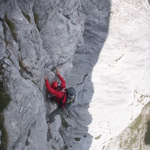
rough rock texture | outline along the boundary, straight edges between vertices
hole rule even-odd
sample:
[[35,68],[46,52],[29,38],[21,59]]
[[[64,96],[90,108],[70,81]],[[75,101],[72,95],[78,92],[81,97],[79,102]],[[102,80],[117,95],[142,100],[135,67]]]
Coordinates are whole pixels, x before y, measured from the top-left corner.
[[[137,0],[131,0],[128,2],[120,0],[36,0],[1,0],[0,5],[0,34],[4,39],[0,38],[0,80],[4,85],[7,92],[12,99],[7,108],[3,113],[5,120],[5,127],[8,133],[8,145],[7,150],[47,150],[51,149],[60,150],[64,150],[68,149],[73,150],[101,150],[136,149],[136,147],[146,149],[150,148],[144,144],[144,133],[146,133],[149,110],[149,104],[146,105],[141,114],[142,117],[138,117],[144,105],[150,101],[150,94],[149,90],[150,84],[149,79],[150,71],[150,50],[149,38],[150,39],[149,1]],[[57,80],[52,70],[54,66],[58,68],[65,79],[66,79],[67,87],[74,86],[77,92],[76,101],[69,111],[55,117],[55,122],[48,127],[46,121],[48,113],[56,109],[56,105],[52,105],[49,99],[50,95],[46,93],[45,85],[43,77],[44,73],[50,81]],[[129,132],[132,131],[141,135],[135,139]],[[125,130],[124,130],[128,125],[132,125]],[[0,130],[0,138],[3,133]],[[132,143],[127,138],[131,139]],[[138,118],[134,121],[137,116]]]
[[[150,83],[149,77],[150,75],[150,41],[149,43],[150,35],[150,7],[148,1],[138,0],[132,0],[128,1],[122,0],[112,0],[111,3],[110,17],[109,26],[109,30],[107,38],[99,56],[99,58],[92,72],[92,80],[94,91],[89,107],[89,113],[91,114],[92,120],[89,126],[89,132],[93,137],[91,149],[101,149],[105,150],[110,140],[120,134],[134,119],[140,115],[142,109],[150,100],[150,89],[149,91]],[[118,150],[118,147],[114,148],[110,145],[109,150]],[[134,146],[130,145],[130,149],[134,148]],[[121,148],[125,150],[129,148],[123,147]],[[133,137],[128,136],[131,141]],[[116,140],[112,143],[118,143]],[[141,128],[141,132],[145,133]],[[135,148],[140,150],[140,147]],[[144,121],[143,124],[147,124]],[[139,142],[141,137],[139,136]],[[144,136],[142,140],[144,140]]]
[[[78,100],[74,106],[71,110],[71,114],[73,115],[75,119],[73,122],[69,122],[71,125],[70,129],[67,132],[70,130],[75,134],[70,135],[69,133],[67,135],[63,133],[65,141],[69,141],[67,145],[73,145],[72,150],[79,149],[85,150],[90,149],[93,139],[93,137],[89,134],[89,130],[88,127],[92,120],[91,114],[88,112],[89,107],[94,91],[93,87],[93,83],[91,82],[92,72],[94,66],[98,60],[101,50],[104,44],[107,37],[109,25],[109,21],[110,7],[111,5],[109,0],[103,1],[92,1],[88,0],[90,1],[82,1],[82,10],[81,10],[84,15],[85,21],[85,29],[83,34],[84,44],[81,45],[75,52],[73,63],[73,68],[71,72],[67,78],[66,80],[68,84],[68,86],[75,86],[78,94],[77,95],[77,100]],[[74,140],[76,137],[80,139],[78,142]],[[81,130],[76,133],[77,128]],[[67,137],[68,139],[65,138]]]
[[[0,63],[2,71],[1,78],[6,88],[7,92],[11,97],[12,99],[4,113],[5,119],[5,126],[9,136],[8,150],[12,150],[28,149],[30,150],[62,149],[65,144],[58,130],[61,125],[60,118],[58,118],[54,125],[50,126],[51,130],[53,131],[51,140],[47,141],[47,135],[48,127],[46,121],[47,105],[44,79],[43,76],[44,72],[51,82],[54,78],[54,73],[50,70],[55,66],[57,66],[63,76],[68,73],[72,66],[73,54],[78,45],[83,42],[82,36],[84,28],[84,21],[82,13],[77,10],[82,8],[80,0],[76,0],[71,2],[64,0],[58,1],[41,0],[37,1],[31,0],[32,1],[19,0],[9,1],[3,0],[0,4],[0,34],[4,40],[0,39]],[[10,48],[5,44],[9,43]]]
[[149,112],[150,106],[150,102],[147,104],[146,104],[142,110],[142,111],[138,117],[122,132],[119,136],[112,139],[111,140],[106,149],[107,150],[111,149],[116,150],[126,150],[124,149],[133,150],[148,150],[150,148],[149,144],[150,144],[149,128],[150,116],[150,110]]

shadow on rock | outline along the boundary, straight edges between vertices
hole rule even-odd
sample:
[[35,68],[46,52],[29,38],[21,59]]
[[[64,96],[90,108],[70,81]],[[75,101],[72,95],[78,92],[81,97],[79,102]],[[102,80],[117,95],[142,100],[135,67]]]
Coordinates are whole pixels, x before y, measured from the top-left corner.
[[146,131],[145,136],[144,140],[146,145],[149,145],[150,143],[150,121],[148,121],[147,124],[148,128],[147,126],[147,133]]
[[71,74],[67,77],[66,81],[68,85],[66,87],[73,86],[76,88],[77,94],[75,105],[71,108],[72,121],[70,121],[71,127],[66,131],[63,130],[65,141],[69,141],[65,144],[69,147],[73,149],[80,149],[85,150],[90,149],[93,137],[88,133],[88,126],[91,122],[92,121],[92,117],[89,113],[88,111],[89,105],[93,95],[94,91],[93,84],[91,80],[92,75],[92,71],[94,66],[98,60],[101,51],[106,39],[108,34],[110,9],[111,5],[109,0],[104,1],[93,0],[85,1],[87,2],[82,1],[82,10],[81,10],[84,15],[85,19],[85,29],[83,34],[84,42],[76,51],[74,57],[73,64],[73,68]]

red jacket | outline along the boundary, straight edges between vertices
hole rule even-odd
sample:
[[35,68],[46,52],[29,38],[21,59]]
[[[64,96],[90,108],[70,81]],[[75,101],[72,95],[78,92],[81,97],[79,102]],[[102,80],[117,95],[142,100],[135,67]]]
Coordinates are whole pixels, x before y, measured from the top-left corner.
[[[48,91],[52,94],[56,96],[56,100],[59,107],[60,105],[60,99],[64,96],[63,100],[62,101],[62,108],[65,108],[66,98],[67,100],[67,95],[63,92],[60,90],[59,91],[52,88],[50,85],[48,80],[45,80],[46,87]],[[60,76],[62,75],[58,75],[58,76],[61,81],[60,88],[66,88],[66,85],[65,80]]]

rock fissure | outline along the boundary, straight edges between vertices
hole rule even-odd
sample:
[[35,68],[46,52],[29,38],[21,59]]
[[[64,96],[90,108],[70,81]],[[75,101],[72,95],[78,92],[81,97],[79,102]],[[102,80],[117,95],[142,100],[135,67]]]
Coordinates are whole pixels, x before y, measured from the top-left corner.
[[85,79],[88,75],[89,74],[85,74],[81,83],[76,84],[79,85],[83,84]]
[[[38,76],[40,75],[38,75],[34,72],[23,62],[21,58],[19,58],[19,57],[14,51],[9,44],[9,42],[7,45],[12,52],[17,58],[19,61],[19,65],[21,69],[20,70],[19,69],[21,76],[23,71],[24,72],[28,74],[32,79],[33,75],[34,74],[40,78],[40,80],[42,79]],[[5,42],[1,35],[0,36],[3,40]],[[12,64],[14,63],[10,60],[12,63]],[[10,58],[10,56],[7,57]],[[11,54],[11,53],[10,52],[10,54]],[[28,72],[28,70],[29,70],[29,71]],[[32,73],[33,73],[33,74],[32,75]]]
[[121,58],[125,55],[124,54],[121,56],[117,59],[116,60],[117,63],[120,59],[123,59]]

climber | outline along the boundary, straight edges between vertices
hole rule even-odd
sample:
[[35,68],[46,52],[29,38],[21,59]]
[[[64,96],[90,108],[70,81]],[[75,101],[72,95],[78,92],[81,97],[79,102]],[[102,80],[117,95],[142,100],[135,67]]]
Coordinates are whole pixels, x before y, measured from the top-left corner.
[[51,113],[49,115],[49,121],[48,119],[47,123],[52,123],[54,121],[54,117],[62,112],[65,107],[67,96],[66,91],[65,93],[66,85],[65,80],[61,77],[60,73],[56,68],[56,74],[61,81],[60,87],[59,85],[58,87],[58,82],[56,81],[52,82],[52,84],[50,85],[48,80],[46,76],[44,75],[45,82],[47,90],[56,97],[56,101],[58,105],[58,108]]

